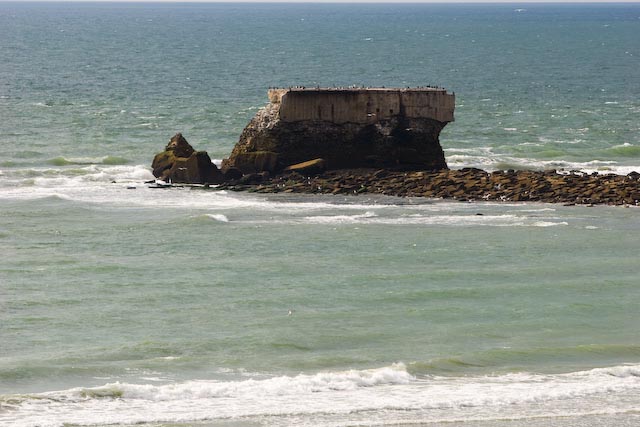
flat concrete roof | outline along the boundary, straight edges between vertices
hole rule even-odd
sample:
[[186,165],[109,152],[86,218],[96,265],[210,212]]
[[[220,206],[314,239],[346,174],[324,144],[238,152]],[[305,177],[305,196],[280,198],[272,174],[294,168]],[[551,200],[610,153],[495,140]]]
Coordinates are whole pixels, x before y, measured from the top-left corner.
[[270,90],[279,90],[297,92],[418,92],[422,91],[427,92],[446,92],[446,89],[439,87],[433,87],[429,86],[419,87],[394,88],[378,87],[317,87],[295,86],[296,87],[282,88],[270,88]]

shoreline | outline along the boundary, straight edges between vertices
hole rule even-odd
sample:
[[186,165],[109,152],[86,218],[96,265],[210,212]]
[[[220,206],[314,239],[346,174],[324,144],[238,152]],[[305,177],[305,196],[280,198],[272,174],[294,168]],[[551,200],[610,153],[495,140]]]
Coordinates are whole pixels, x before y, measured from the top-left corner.
[[349,194],[379,194],[388,196],[437,198],[471,202],[476,201],[529,202],[558,203],[568,205],[599,205],[640,206],[640,173],[634,172],[627,175],[600,174],[596,173],[589,174],[577,171],[559,173],[555,170],[543,171],[514,170],[489,172],[474,168],[465,168],[457,170],[425,171],[396,171],[384,169],[360,169],[330,170],[320,174],[307,176],[294,172],[270,176],[266,173],[245,175],[240,179],[221,184],[215,189],[264,193]]

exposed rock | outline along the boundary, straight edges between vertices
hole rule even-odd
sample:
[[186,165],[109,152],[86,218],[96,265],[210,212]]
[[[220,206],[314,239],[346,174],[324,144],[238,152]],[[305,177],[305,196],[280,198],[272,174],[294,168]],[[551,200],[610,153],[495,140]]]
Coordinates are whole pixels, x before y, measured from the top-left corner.
[[258,112],[243,131],[229,159],[223,162],[223,170],[234,166],[246,173],[261,171],[278,172],[289,166],[314,159],[323,158],[327,169],[336,169],[370,167],[409,170],[438,170],[447,168],[443,151],[439,143],[439,134],[448,121],[453,120],[453,96],[442,89],[315,89],[271,90],[269,95],[272,102]]
[[176,134],[162,153],[157,154],[152,162],[153,173],[157,178],[178,183],[221,184],[218,189],[246,190],[264,193],[307,193],[348,194],[371,193],[405,197],[447,198],[463,201],[545,202],[572,205],[584,204],[640,205],[640,173],[632,172],[625,176],[592,174],[575,171],[499,171],[489,172],[474,168],[448,170],[438,139],[440,131],[453,117],[453,96],[440,89],[308,89],[270,90],[271,103],[259,111],[244,130],[229,159],[223,161],[223,174],[214,165],[206,152],[194,150],[181,134]]
[[176,161],[176,157],[173,151],[165,151],[160,153],[156,154],[152,162],[152,172],[155,177],[158,178],[164,179],[165,176],[168,176],[168,172]]
[[237,182],[244,185],[249,184],[254,184],[261,183],[269,179],[270,175],[268,171],[263,171],[265,172],[247,174],[242,176]]
[[462,201],[543,202],[570,205],[591,205],[600,204],[636,206],[640,205],[640,181],[627,176],[575,173],[558,173],[554,171],[503,171],[487,172],[479,169],[467,168],[461,170],[423,171],[398,171],[367,169],[330,170],[318,175],[301,174],[294,171],[263,180],[258,184],[252,185],[256,180],[245,180],[248,185],[238,186],[228,184],[221,187],[233,190],[249,190],[264,193],[292,192],[303,193],[349,194],[372,193],[403,197],[447,198]]
[[[245,174],[249,174],[264,171],[272,172],[276,170],[278,158],[278,154],[271,151],[254,151],[250,152],[240,153],[234,158],[233,166]],[[222,167],[225,172],[227,168]]]
[[223,175],[212,162],[207,152],[203,151],[196,151],[187,158],[177,157],[172,167],[169,171],[169,177],[173,183],[202,183],[217,184],[223,182]]
[[632,180],[636,180],[636,181],[640,179],[640,173],[636,172],[637,171],[633,171],[627,175],[628,178]]
[[182,157],[186,158],[192,155],[195,151],[191,145],[186,140],[181,133],[178,133],[172,137],[169,143],[165,148],[165,151],[172,151],[176,157]]
[[218,184],[224,181],[224,177],[220,171],[212,162],[206,151],[195,151],[182,135],[178,133],[171,139],[164,152],[158,153],[154,158],[152,165],[153,173],[155,177],[168,182],[179,183],[202,184]]
[[243,177],[243,172],[238,169],[234,167],[232,167],[225,169],[223,174],[224,176],[224,181],[230,181],[237,180]]

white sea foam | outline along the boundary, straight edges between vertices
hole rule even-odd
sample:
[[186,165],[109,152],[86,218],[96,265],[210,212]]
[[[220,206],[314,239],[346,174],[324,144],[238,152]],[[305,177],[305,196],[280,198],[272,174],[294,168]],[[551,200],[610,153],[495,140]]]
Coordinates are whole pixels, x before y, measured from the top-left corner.
[[[597,172],[600,173],[608,173],[620,175],[626,175],[633,171],[640,171],[640,165],[635,165],[621,164],[615,160],[601,160],[597,159],[583,162],[570,161],[559,159],[547,160],[520,158],[497,154],[489,154],[471,149],[459,149],[455,150],[446,150],[453,154],[447,154],[447,161],[451,168],[476,167],[489,171],[506,169],[505,164],[508,168],[517,169],[546,170],[551,169],[572,171],[573,170],[589,173]],[[562,142],[568,144],[578,144],[583,141],[579,138]],[[621,146],[613,148],[623,148],[628,146]]]
[[93,388],[79,388],[33,395],[2,396],[0,402],[8,409],[0,413],[0,424],[20,427],[45,426],[61,426],[65,423],[84,425],[91,424],[142,423],[242,419],[249,421],[269,420],[273,424],[330,426],[363,423],[390,424],[404,422],[443,422],[455,420],[492,420],[548,416],[568,416],[584,414],[623,413],[637,408],[640,402],[640,365],[619,366],[565,374],[547,375],[518,373],[495,376],[433,377],[417,378],[408,373],[403,363],[377,369],[319,373],[314,375],[283,376],[266,379],[245,379],[234,381],[217,381],[207,380],[165,384],[143,384],[113,383]]
[[[346,203],[343,196],[319,196],[300,197],[256,196],[245,194],[209,191],[191,191],[187,188],[166,190],[150,189],[141,183],[154,179],[149,168],[143,165],[104,164],[114,159],[104,158],[76,158],[63,160],[71,163],[61,167],[45,167],[25,169],[3,169],[3,179],[0,185],[0,198],[21,199],[39,199],[56,195],[81,202],[130,206],[180,208],[184,207],[214,209],[255,209],[259,212],[287,213],[294,216],[294,221],[298,215],[306,216],[305,222],[326,223],[444,223],[448,222],[461,223],[460,219],[445,221],[438,218],[408,219],[400,217],[393,219],[384,214],[388,210],[397,208],[398,200],[360,196]],[[627,174],[640,168],[631,166],[622,166],[613,161],[594,160],[589,162],[575,163],[560,161],[542,161],[529,165],[537,169],[579,170],[589,173],[594,172]],[[485,154],[478,156],[471,153],[472,149],[454,149],[450,164],[457,167],[476,166],[489,170],[498,165],[491,154],[491,147],[483,147],[480,151]],[[451,206],[440,203],[422,205],[411,209],[434,211],[451,211]],[[488,218],[465,221],[480,224],[486,223]],[[368,218],[365,212],[374,212],[380,218]],[[336,205],[349,212],[336,214]],[[125,190],[136,186],[135,191]],[[506,162],[516,159],[500,159]]]
[[55,197],[60,200],[125,208],[202,209],[194,215],[225,223],[233,219],[234,223],[275,224],[417,225],[472,226],[523,226],[542,227],[567,224],[565,220],[546,215],[540,218],[541,208],[532,208],[535,212],[520,210],[528,205],[500,203],[501,209],[508,207],[509,211],[496,214],[489,211],[482,212],[482,206],[492,206],[491,203],[465,203],[445,201],[430,202],[423,199],[405,199],[381,196],[281,195],[261,195],[180,187],[165,189],[150,188],[140,182],[153,177],[145,166],[114,165],[110,166],[92,164],[64,172],[54,169],[41,169],[26,176],[14,175],[8,178],[21,185],[0,186],[0,198],[27,200],[34,200]]
[[229,220],[227,216],[223,214],[207,214],[206,216],[217,221],[222,222],[229,222]]
[[546,227],[559,226],[564,225],[564,226],[568,225],[568,223],[564,221],[559,222],[541,221],[535,221],[530,225],[537,227]]
[[367,223],[371,223],[371,221],[367,221],[368,219],[378,217],[374,212],[368,211],[362,214],[348,215],[337,215],[315,216],[308,217],[304,218],[311,223],[324,224],[343,224],[345,223],[350,224]]
[[[640,171],[640,165],[621,164],[618,160],[595,159],[582,162],[559,159],[544,160],[537,158],[516,157],[503,153],[496,152],[495,148],[488,146],[468,148],[446,148],[445,152],[448,164],[453,168],[476,167],[491,171],[505,169],[505,165],[513,169],[521,169],[544,170],[550,169],[567,170],[576,170],[591,173],[595,172],[625,175],[633,171]],[[541,136],[538,143],[529,141],[517,144],[521,146],[543,146],[550,143],[575,145],[583,143],[584,139],[579,137],[585,134],[590,128],[572,129],[578,137],[571,139],[554,140]],[[624,143],[611,148],[626,148],[634,145],[629,143]]]
[[539,227],[545,227],[561,225],[568,225],[567,221],[552,221],[551,219],[544,221],[537,218],[520,215],[510,214],[497,215],[459,214],[443,215],[403,214],[391,217],[387,217],[379,216],[372,212],[366,212],[361,214],[347,215],[332,215],[310,216],[304,218],[305,222],[316,224],[342,224],[415,225],[468,226],[485,226],[506,227],[510,226]]
[[543,207],[544,208],[524,209],[519,209],[515,212],[524,213],[532,213],[551,212],[555,212],[556,210],[555,208]]
[[[88,164],[72,168],[38,168],[20,171],[12,171],[0,185],[0,198],[23,199],[38,199],[58,195],[64,195],[70,200],[92,203],[109,203],[115,205],[176,208],[255,209],[266,211],[294,213],[331,209],[335,209],[337,202],[343,209],[352,210],[367,209],[370,205],[366,203],[341,203],[345,198],[327,196],[320,202],[318,197],[310,198],[299,197],[294,201],[275,196],[253,196],[246,193],[238,193],[223,191],[193,191],[188,188],[151,189],[141,183],[154,179],[148,167],[144,166]],[[383,203],[376,203],[376,208],[392,207]],[[136,185],[136,191],[123,191],[132,185]],[[366,201],[364,197],[352,200]]]

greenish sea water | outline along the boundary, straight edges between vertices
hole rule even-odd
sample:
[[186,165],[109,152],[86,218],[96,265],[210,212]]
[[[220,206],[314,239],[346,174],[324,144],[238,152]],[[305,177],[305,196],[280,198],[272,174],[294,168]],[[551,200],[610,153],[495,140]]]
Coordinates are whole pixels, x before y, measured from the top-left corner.
[[195,146],[220,159],[229,153],[245,124],[265,102],[268,86],[353,84],[395,86],[441,85],[457,93],[456,119],[440,136],[450,167],[565,169],[620,173],[640,170],[640,38],[639,5],[302,5],[18,3],[0,3],[0,136],[0,426],[267,426],[439,425],[484,427],[637,425],[640,411],[640,366],[638,234],[640,219],[637,208],[567,206],[530,203],[470,203],[366,196],[262,195],[187,188],[148,189],[151,157],[179,130]]

